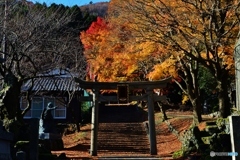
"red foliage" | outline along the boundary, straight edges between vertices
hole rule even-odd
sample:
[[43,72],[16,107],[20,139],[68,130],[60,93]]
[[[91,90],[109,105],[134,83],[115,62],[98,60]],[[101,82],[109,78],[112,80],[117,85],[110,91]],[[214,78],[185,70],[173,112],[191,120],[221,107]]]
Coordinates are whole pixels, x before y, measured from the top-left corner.
[[103,29],[107,29],[108,27],[107,26],[107,22],[100,17],[97,17],[97,21],[92,23],[88,30],[85,32],[88,34],[95,34],[103,30]]

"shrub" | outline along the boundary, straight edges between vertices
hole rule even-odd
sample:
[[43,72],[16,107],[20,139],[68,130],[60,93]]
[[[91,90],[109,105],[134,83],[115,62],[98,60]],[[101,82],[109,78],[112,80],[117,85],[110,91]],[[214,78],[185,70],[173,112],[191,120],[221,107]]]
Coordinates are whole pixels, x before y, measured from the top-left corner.
[[91,119],[91,103],[89,102],[83,102],[81,105],[81,111],[82,123],[89,123]]

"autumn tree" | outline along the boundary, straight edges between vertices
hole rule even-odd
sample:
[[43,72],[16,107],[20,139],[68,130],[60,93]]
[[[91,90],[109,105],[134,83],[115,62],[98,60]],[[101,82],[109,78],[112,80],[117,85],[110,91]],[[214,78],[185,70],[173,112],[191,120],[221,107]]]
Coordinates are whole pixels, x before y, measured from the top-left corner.
[[[86,32],[82,31],[80,37],[82,42],[84,46],[84,54],[88,62],[88,66],[90,77],[91,80],[95,79],[98,81],[109,81],[113,80],[118,71],[118,67],[115,68],[117,69],[111,70],[112,63],[114,62],[114,56],[115,55],[111,54],[111,50],[117,49],[119,53],[121,51],[121,47],[123,47],[123,45],[119,44],[120,47],[114,47],[116,38],[115,34],[113,34],[113,29],[110,23],[109,23],[102,18],[98,16],[97,21],[93,22],[89,28]],[[111,44],[112,40],[114,42]]]
[[80,36],[81,40],[84,45],[84,54],[87,59],[89,66],[89,71],[92,78],[89,78],[93,80],[94,74],[97,81],[141,81],[146,80],[146,76],[148,72],[152,69],[154,62],[159,61],[159,55],[160,55],[158,47],[159,47],[156,43],[147,41],[139,43],[136,43],[137,41],[135,37],[133,36],[128,23],[119,23],[116,18],[110,16],[105,19],[98,17],[97,21],[92,23],[92,24],[87,31],[83,31]]
[[[238,30],[238,20],[237,18],[239,5],[239,1],[223,1],[219,0],[213,1],[187,1],[189,0],[180,1],[176,0],[172,1],[158,0],[154,1],[142,0],[138,1],[133,0],[129,1],[121,1],[121,5],[118,6],[123,12],[131,14],[131,16],[121,16],[125,21],[127,20],[131,21],[134,34],[134,36],[139,37],[140,40],[148,40],[154,42],[156,42],[164,48],[168,48],[169,59],[173,55],[174,62],[171,64],[184,73],[182,77],[186,83],[187,88],[182,88],[185,93],[187,93],[195,109],[198,116],[198,121],[201,120],[200,115],[201,105],[198,97],[200,96],[198,80],[197,78],[200,65],[204,66],[216,78],[217,82],[216,89],[218,93],[219,105],[219,110],[222,117],[227,117],[230,113],[230,108],[228,95],[229,79],[229,75],[233,73],[233,52]],[[152,72],[149,76],[153,78],[160,78],[157,76],[164,65],[159,64],[155,66],[155,72]],[[115,0],[111,2],[115,2],[118,3],[119,1]]]
[[[161,79],[167,77],[172,76],[174,81],[180,86],[183,91],[185,95],[188,95],[188,91],[185,87],[181,81],[184,80],[186,83],[188,78],[191,83],[192,81],[192,85],[198,85],[195,83],[197,76],[197,69],[192,75],[188,76],[184,76],[184,70],[188,69],[188,67],[193,67],[190,69],[194,70],[193,66],[185,65],[181,65],[185,63],[183,63],[183,59],[187,60],[186,57],[181,56],[181,58],[177,59],[175,54],[173,54],[173,50],[170,45],[167,44],[167,42],[163,45],[160,43],[161,39],[153,39],[155,35],[150,35],[150,37],[145,37],[145,33],[140,33],[137,31],[141,29],[146,25],[150,25],[145,23],[145,19],[140,12],[137,16],[135,12],[123,10],[133,5],[133,0],[127,3],[123,3],[119,1],[115,0],[110,2],[108,16],[116,18],[116,23],[126,23],[130,25],[130,29],[135,37],[134,41],[137,41],[138,44],[144,44],[145,40],[154,44],[155,44],[155,51],[146,53],[147,55],[143,61],[139,61],[140,69],[144,63],[145,72],[146,76],[148,74],[149,80]],[[194,114],[196,118],[196,121],[201,121],[201,110],[200,101],[195,100],[191,102],[193,102],[194,110]],[[198,91],[195,86],[187,87],[191,91],[192,95],[197,95],[196,98],[199,96]],[[198,108],[194,106],[199,102]],[[152,27],[150,31],[154,32],[155,31]],[[139,10],[142,6],[138,6]],[[146,49],[150,47],[145,46]],[[151,72],[153,68],[155,71]],[[152,34],[158,34],[156,32]],[[164,42],[164,40],[161,41]]]
[[20,93],[22,84],[27,80],[38,78],[40,74],[49,69],[60,68],[64,69],[67,68],[80,71],[84,77],[85,64],[84,63],[85,59],[81,55],[82,48],[79,41],[78,36],[79,31],[81,28],[80,24],[76,25],[70,22],[76,22],[76,17],[80,11],[78,7],[68,8],[61,6],[54,5],[49,8],[40,4],[30,4],[25,1],[20,2],[10,1],[6,1],[9,3],[1,3],[0,13],[3,18],[0,22],[1,48],[1,61],[0,65],[1,87],[0,98],[1,102],[0,107],[0,118],[6,122],[21,122],[22,118],[26,111],[20,111]]

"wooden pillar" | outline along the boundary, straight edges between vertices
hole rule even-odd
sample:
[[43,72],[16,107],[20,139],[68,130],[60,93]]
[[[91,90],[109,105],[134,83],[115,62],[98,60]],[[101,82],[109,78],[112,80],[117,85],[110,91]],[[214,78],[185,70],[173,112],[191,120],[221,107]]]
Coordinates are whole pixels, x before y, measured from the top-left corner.
[[98,111],[99,106],[98,99],[99,94],[99,90],[95,90],[95,93],[93,93],[93,101],[92,112],[91,129],[91,142],[90,151],[90,155],[95,156],[97,156],[97,144],[98,128],[98,117],[99,111]]
[[153,90],[148,89],[147,91],[148,99],[148,104],[147,102],[148,110],[148,117],[149,129],[149,133],[150,149],[150,154],[153,155],[157,155],[157,152],[156,137],[155,124],[154,111],[153,94]]

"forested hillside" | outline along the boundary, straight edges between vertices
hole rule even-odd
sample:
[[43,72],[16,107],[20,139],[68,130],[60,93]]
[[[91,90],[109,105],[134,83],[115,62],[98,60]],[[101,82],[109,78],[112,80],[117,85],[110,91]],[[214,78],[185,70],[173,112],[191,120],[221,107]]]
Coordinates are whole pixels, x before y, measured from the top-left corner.
[[80,6],[81,11],[84,13],[88,12],[89,14],[102,17],[105,17],[107,13],[108,8],[108,4],[110,3],[106,2],[100,2],[98,3],[93,3],[88,5]]

